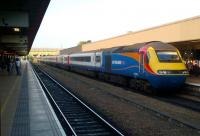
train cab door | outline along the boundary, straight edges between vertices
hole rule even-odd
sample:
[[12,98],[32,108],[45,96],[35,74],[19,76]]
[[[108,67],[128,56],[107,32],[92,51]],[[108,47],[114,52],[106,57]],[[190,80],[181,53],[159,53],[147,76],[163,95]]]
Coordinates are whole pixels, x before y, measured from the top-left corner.
[[139,61],[139,73],[143,74],[144,72],[144,53],[142,52],[140,52]]
[[111,72],[111,56],[112,55],[108,54],[106,55],[105,56],[105,71],[109,73]]
[[100,52],[96,52],[95,55],[95,59],[94,57],[95,61],[94,59],[95,67],[98,68],[101,66],[101,60],[102,56]]
[[62,64],[65,64],[65,59],[64,61],[65,57],[63,55],[62,58]]

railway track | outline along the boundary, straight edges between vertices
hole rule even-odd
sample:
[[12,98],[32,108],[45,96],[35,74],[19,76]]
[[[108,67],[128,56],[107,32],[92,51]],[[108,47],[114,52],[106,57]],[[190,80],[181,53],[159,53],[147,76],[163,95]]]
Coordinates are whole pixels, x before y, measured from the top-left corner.
[[[124,87],[124,85],[120,85],[115,83],[110,83],[114,85],[114,86],[118,86],[123,88],[123,89],[131,91],[137,93],[150,97],[154,99],[158,99],[158,100],[172,104],[178,106],[191,110],[196,112],[200,112],[200,99],[195,96],[185,97],[182,96],[182,94],[169,93],[159,94],[154,95],[154,94],[147,92],[146,92],[139,90],[133,89],[129,87]],[[99,79],[94,79],[97,80]],[[185,96],[187,96],[186,94]]]
[[192,99],[190,99],[180,96],[176,95],[178,96],[159,97],[156,98],[162,101],[163,101],[179,106],[184,107],[184,108],[198,112],[200,112],[200,102]]
[[117,83],[112,83],[113,85],[121,87],[126,90],[127,90],[144,95],[150,97],[154,99],[157,99],[164,102],[170,103],[174,105],[182,107],[196,112],[200,112],[200,99],[195,96],[190,96],[184,95],[183,97],[183,94],[177,94],[170,92],[168,93],[166,92],[162,94],[160,91],[157,95],[156,93],[156,95],[151,92],[147,92],[140,90],[134,89],[130,87],[124,87],[124,85],[116,84]]
[[[120,97],[112,94],[113,93],[110,93],[108,94],[114,97],[119,98],[121,100],[127,101],[129,103],[133,104],[137,107],[141,109],[145,110],[155,115],[165,119],[176,124],[181,127],[184,126],[190,128],[191,128],[198,131],[199,134],[200,132],[200,128],[199,126],[192,123],[174,118],[174,117],[167,113],[160,111],[157,110],[134,101],[135,100],[129,100],[125,98]],[[175,98],[181,97],[181,98],[178,99],[182,99],[182,97],[182,96],[176,96],[172,99],[171,97],[174,95],[169,95],[168,97],[151,95],[150,93],[150,95],[144,92],[139,91],[135,90],[133,90],[130,88],[128,88],[118,84],[113,84],[115,85],[124,88],[126,90],[132,91],[136,93],[137,93],[151,97],[155,99],[159,99],[160,101],[164,101],[168,103],[170,103],[174,105],[183,107],[188,109],[191,110],[199,112],[199,108],[198,108],[194,106],[191,106],[193,102],[197,104],[194,104],[197,105],[199,107],[198,103],[199,101],[195,100],[191,102],[191,99],[186,97],[186,99],[184,96],[183,99],[185,98],[185,102],[184,100],[179,101],[176,99]],[[77,78],[76,80],[80,80],[80,81],[85,83],[86,84],[91,85],[86,82]],[[94,88],[99,88],[100,90],[102,89],[97,86]],[[97,79],[92,79],[100,81]],[[195,102],[197,101],[197,103]]]
[[42,71],[42,70],[35,66],[33,66],[35,72],[45,91],[60,121],[67,135],[82,136],[80,135],[99,136],[123,136],[123,134],[105,120],[93,110],[90,108],[74,95],[46,73]]

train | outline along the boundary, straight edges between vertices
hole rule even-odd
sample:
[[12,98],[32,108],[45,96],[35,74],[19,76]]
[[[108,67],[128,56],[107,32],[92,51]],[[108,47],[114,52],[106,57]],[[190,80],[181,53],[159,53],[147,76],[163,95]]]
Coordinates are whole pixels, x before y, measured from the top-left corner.
[[152,42],[139,43],[131,45],[115,47],[107,49],[95,51],[77,53],[65,55],[51,56],[46,56],[40,57],[39,61],[69,70],[74,71],[112,82],[116,82],[120,84],[123,84],[132,88],[145,91],[146,90],[162,91],[167,90],[172,90],[177,89],[183,86],[188,75],[189,75],[188,71],[179,51],[173,45],[159,41],[150,41]]

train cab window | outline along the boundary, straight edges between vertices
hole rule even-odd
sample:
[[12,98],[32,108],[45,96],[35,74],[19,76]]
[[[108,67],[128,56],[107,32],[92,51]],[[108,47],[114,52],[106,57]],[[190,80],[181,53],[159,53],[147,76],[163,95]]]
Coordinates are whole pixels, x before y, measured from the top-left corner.
[[181,60],[177,52],[175,51],[158,51],[156,52],[158,57],[158,58],[160,62],[181,62]]
[[101,61],[101,57],[100,56],[96,56],[95,61],[98,63],[102,62]]

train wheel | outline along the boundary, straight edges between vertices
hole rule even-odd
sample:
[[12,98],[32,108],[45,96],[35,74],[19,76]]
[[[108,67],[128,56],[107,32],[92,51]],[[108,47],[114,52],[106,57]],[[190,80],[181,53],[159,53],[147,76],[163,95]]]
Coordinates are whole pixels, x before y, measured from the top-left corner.
[[153,95],[158,95],[158,90],[154,88],[153,89],[152,87],[151,92]]
[[104,73],[104,77],[105,81],[110,82],[111,81],[110,76],[111,75],[105,74]]
[[148,93],[152,93],[152,88],[149,82],[145,81],[144,80],[144,85],[143,90]]
[[130,80],[129,82],[130,79],[124,77],[122,83],[124,87],[129,87],[130,85]]
[[129,82],[129,87],[133,89],[137,89],[137,84],[136,79],[130,79]]

